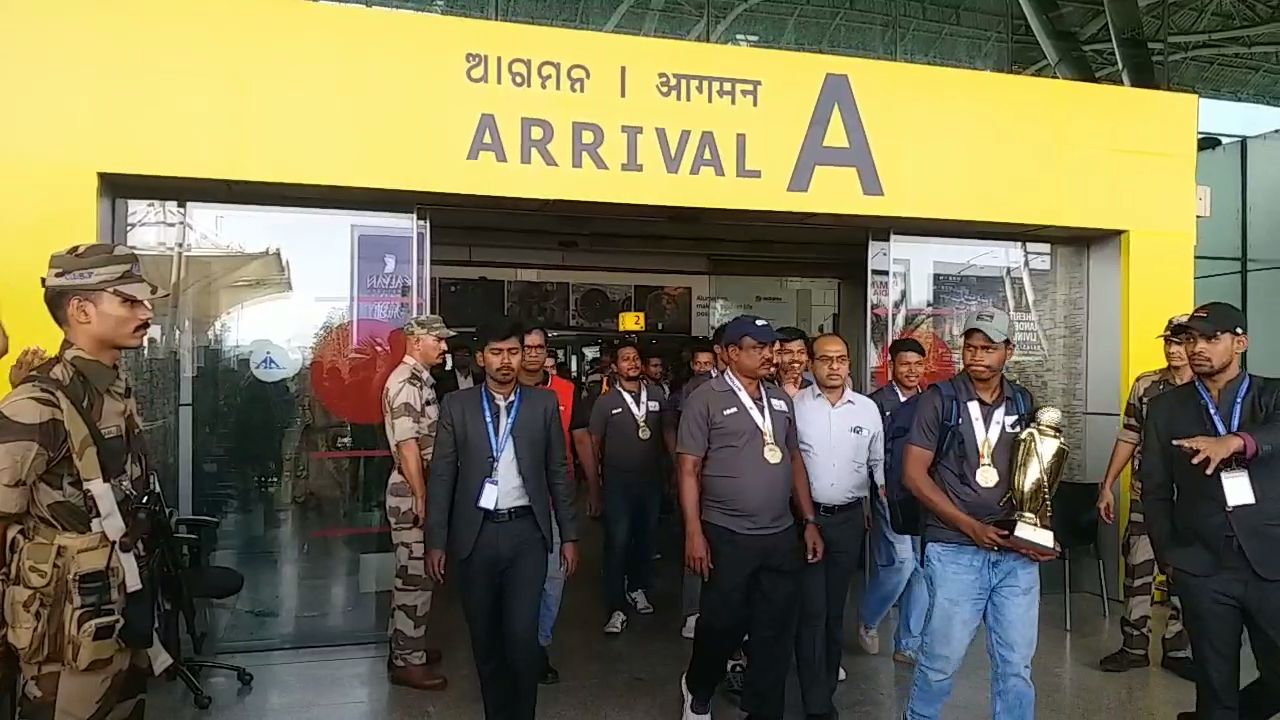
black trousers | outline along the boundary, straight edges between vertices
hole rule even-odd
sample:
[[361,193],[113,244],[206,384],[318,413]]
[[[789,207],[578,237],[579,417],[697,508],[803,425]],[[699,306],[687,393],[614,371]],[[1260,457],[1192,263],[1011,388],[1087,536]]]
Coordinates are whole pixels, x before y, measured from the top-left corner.
[[798,531],[795,527],[770,535],[746,535],[704,522],[703,529],[709,545],[713,568],[702,590],[701,609],[687,673],[687,687],[695,700],[709,701],[719,683],[724,679],[728,659],[742,644],[745,635],[750,634],[750,652],[741,707],[753,720],[781,720],[785,707],[785,687],[795,641],[795,624],[798,607],[800,573],[804,564],[804,552]]
[[[1175,570],[1174,575],[1183,607],[1185,624],[1190,637],[1197,675],[1197,720],[1267,720],[1280,712],[1280,581],[1268,581],[1257,575],[1234,540],[1229,538],[1218,572],[1211,576],[1197,576]],[[1240,684],[1240,659],[1242,630],[1247,630],[1260,676],[1241,691]]]
[[843,650],[843,635],[845,607],[851,582],[857,571],[865,536],[865,525],[862,500],[858,500],[837,515],[816,517],[826,546],[822,562],[806,565],[801,572],[800,610],[795,648],[797,669],[805,712],[811,715],[830,714],[834,709],[833,702]]
[[485,520],[470,555],[457,563],[457,575],[487,720],[533,720],[535,716],[538,684],[542,669],[542,653],[538,641],[538,617],[541,594],[547,571],[547,546],[534,517],[529,515],[501,523]]
[[616,611],[627,613],[629,607],[626,596],[628,590],[650,590],[652,585],[653,557],[662,490],[656,477],[635,478],[611,474],[605,479],[603,491],[603,517],[605,533],[604,583],[607,609],[609,614]]

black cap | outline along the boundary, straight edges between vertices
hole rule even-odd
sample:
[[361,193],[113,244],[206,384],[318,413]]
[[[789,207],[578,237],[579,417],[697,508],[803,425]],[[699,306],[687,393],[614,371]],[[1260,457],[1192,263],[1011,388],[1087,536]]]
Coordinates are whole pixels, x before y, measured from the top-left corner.
[[888,351],[890,358],[895,358],[899,354],[907,352],[913,352],[923,357],[927,356],[927,352],[921,343],[917,339],[908,337],[895,340],[890,344]]
[[750,337],[758,342],[767,344],[777,341],[777,334],[768,321],[760,317],[749,315],[740,315],[725,325],[721,342],[723,346],[737,344],[745,337]]
[[1214,336],[1225,333],[1244,336],[1247,332],[1245,315],[1240,309],[1231,304],[1223,302],[1210,302],[1197,308],[1180,324],[1173,331],[1178,334],[1191,331],[1208,336]]

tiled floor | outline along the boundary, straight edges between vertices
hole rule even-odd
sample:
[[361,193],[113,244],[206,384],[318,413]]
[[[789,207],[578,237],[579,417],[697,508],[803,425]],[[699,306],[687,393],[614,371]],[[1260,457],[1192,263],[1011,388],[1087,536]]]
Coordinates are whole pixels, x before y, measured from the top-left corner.
[[[256,678],[253,688],[241,690],[232,675],[214,672],[207,677],[214,704],[210,711],[195,711],[181,685],[160,683],[153,693],[149,717],[177,720],[195,719],[352,720],[441,718],[463,720],[482,717],[462,616],[452,591],[447,587],[438,594],[433,614],[432,640],[446,650],[444,668],[453,683],[446,693],[423,693],[389,687],[385,679],[385,646],[363,645],[327,649],[243,654],[233,659],[251,666]],[[599,537],[587,543],[582,573],[570,582],[553,655],[564,682],[540,692],[539,718],[573,720],[636,720],[678,718],[678,679],[689,653],[689,643],[679,637],[677,569],[671,559],[661,563],[656,616],[635,619],[622,637],[607,640],[600,631],[604,618],[599,605]],[[1044,720],[1079,720],[1083,718],[1168,719],[1193,705],[1193,687],[1159,668],[1108,676],[1095,668],[1098,658],[1119,646],[1118,604],[1109,623],[1102,619],[1099,601],[1091,595],[1075,596],[1074,630],[1064,633],[1061,596],[1047,596],[1043,602],[1039,649],[1034,668],[1038,694],[1038,717]],[[838,690],[837,701],[845,718],[893,718],[900,715],[911,674],[885,656],[871,657],[861,654],[850,636],[845,665],[851,678]],[[973,645],[945,717],[968,720],[990,716],[985,642],[981,634]],[[739,717],[732,705],[720,702],[714,710],[718,719]],[[799,717],[794,679],[791,685],[792,717]],[[287,574],[294,560],[285,559],[274,571]]]

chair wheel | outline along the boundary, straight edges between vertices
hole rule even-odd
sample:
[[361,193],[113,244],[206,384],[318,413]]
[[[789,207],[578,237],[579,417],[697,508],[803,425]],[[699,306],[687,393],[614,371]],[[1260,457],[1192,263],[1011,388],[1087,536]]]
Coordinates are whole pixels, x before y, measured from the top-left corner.
[[206,710],[211,707],[213,699],[208,695],[195,695],[193,698],[193,703],[196,708],[200,710]]
[[237,678],[242,686],[250,686],[254,680],[254,675],[247,671],[241,671],[237,673]]

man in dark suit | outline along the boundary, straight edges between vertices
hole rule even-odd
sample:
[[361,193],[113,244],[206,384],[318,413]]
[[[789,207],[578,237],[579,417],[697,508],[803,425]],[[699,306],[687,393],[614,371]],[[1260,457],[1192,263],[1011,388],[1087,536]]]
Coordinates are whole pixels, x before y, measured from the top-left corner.
[[432,372],[436,380],[437,396],[441,398],[448,394],[464,389],[470,388],[483,382],[483,374],[474,367],[472,351],[463,344],[456,347],[451,347],[452,361],[451,368],[447,370],[442,367]]
[[516,373],[522,358],[523,329],[510,319],[504,318],[479,330],[479,359],[486,376],[483,384],[447,395],[443,400],[428,487],[428,567],[433,578],[442,584],[447,576],[458,579],[484,703],[486,720],[533,720],[543,663],[538,641],[538,618],[541,594],[547,571],[547,556],[553,543],[552,522],[557,524],[561,541],[561,561],[567,578],[576,570],[578,534],[557,397],[548,389],[519,386]]
[[[1280,555],[1274,552],[1280,545],[1280,381],[1249,375],[1241,370],[1241,357],[1248,347],[1244,313],[1227,303],[1210,303],[1197,309],[1172,333],[1183,340],[1195,379],[1151,399],[1143,435],[1141,477],[1150,538],[1158,562],[1179,590],[1196,665],[1197,711],[1178,715],[1180,720],[1263,720],[1280,712]],[[1247,629],[1260,676],[1241,691],[1239,660],[1242,632]]]

